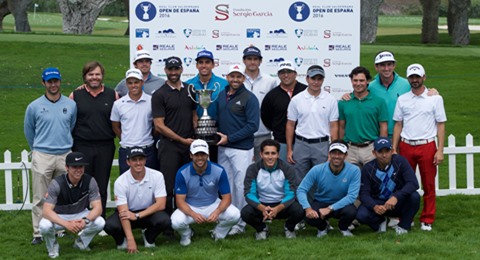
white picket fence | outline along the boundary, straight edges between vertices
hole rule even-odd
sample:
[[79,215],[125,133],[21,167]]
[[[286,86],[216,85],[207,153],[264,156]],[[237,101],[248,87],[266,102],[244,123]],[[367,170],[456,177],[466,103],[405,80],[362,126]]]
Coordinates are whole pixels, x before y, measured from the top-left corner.
[[[469,133],[466,137],[466,145],[461,147],[456,146],[456,141],[453,135],[449,135],[446,147],[444,149],[444,153],[448,161],[448,169],[449,187],[446,189],[439,189],[439,175],[444,175],[439,173],[436,178],[437,196],[442,196],[456,194],[464,194],[473,195],[480,194],[480,188],[474,186],[474,154],[480,154],[480,146],[473,146],[473,136]],[[12,162],[11,151],[4,151],[4,162],[0,164],[0,172],[4,171],[5,175],[5,202],[0,201],[0,210],[32,209],[30,186],[30,175],[29,173],[31,165],[27,151],[23,151],[19,162]],[[466,156],[466,188],[457,188],[457,155]],[[19,171],[20,169],[21,173],[15,173],[21,175],[21,183],[17,183],[17,194],[21,185],[21,192],[21,196],[18,194],[14,202],[14,183],[12,176],[14,170]],[[111,199],[110,192],[110,186],[109,184],[107,207],[114,207],[114,203]],[[113,166],[118,166],[118,161],[114,159]],[[417,169],[417,177],[420,183],[419,175]],[[27,190],[25,187],[29,187]]]

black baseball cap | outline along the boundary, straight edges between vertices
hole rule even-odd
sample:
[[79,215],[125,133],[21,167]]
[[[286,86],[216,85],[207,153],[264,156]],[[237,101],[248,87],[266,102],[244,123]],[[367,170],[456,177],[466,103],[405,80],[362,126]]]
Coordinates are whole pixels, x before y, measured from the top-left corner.
[[127,152],[127,159],[133,158],[133,157],[137,156],[141,156],[146,157],[146,153],[145,153],[143,148],[139,147],[131,147]]
[[180,58],[174,56],[167,58],[167,59],[165,63],[165,68],[169,69],[170,68],[180,68],[182,67],[182,63]]
[[66,165],[69,166],[85,166],[89,164],[84,154],[80,152],[72,152],[68,154],[66,158]]

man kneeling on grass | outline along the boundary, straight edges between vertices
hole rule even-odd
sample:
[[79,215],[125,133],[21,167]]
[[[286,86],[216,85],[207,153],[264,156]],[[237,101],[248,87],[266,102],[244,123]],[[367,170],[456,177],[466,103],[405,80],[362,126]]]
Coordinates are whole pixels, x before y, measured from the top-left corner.
[[[187,247],[191,242],[193,231],[190,227],[190,224],[195,223],[200,224],[218,222],[211,235],[214,240],[224,239],[229,231],[240,220],[240,213],[238,209],[231,204],[231,193],[227,175],[223,167],[208,160],[209,154],[209,146],[204,140],[196,139],[190,146],[190,155],[192,162],[184,165],[177,171],[175,182],[176,204],[178,208],[174,212],[171,217],[172,224],[172,228],[179,233],[181,237],[180,244]],[[219,193],[221,197],[219,200]]]
[[360,199],[362,203],[358,209],[356,219],[361,223],[367,224],[374,230],[381,232],[386,232],[386,224],[387,220],[386,216],[393,217],[400,217],[400,222],[395,228],[398,235],[406,234],[410,229],[412,221],[420,206],[420,196],[417,192],[419,185],[414,172],[407,160],[403,157],[393,153],[392,144],[387,137],[380,137],[375,140],[373,153],[376,159],[372,160],[363,167],[361,180]]
[[[67,174],[56,177],[50,184],[47,192],[43,209],[43,217],[39,224],[40,232],[45,240],[49,258],[55,258],[59,256],[59,245],[55,238],[55,231],[61,230],[65,229],[75,234],[80,234],[73,244],[74,248],[89,251],[89,245],[95,235],[102,230],[105,224],[105,220],[101,217],[102,209],[101,199],[98,186],[94,178],[84,173],[85,167],[88,164],[86,158],[82,153],[76,152],[72,152],[66,156],[66,166]],[[88,210],[91,204],[92,210]]]

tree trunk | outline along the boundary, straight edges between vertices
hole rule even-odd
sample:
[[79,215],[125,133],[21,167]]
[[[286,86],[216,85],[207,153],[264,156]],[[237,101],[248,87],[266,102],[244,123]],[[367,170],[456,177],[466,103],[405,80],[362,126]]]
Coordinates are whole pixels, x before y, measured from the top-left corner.
[[92,34],[95,23],[101,12],[107,5],[115,1],[116,0],[57,0],[63,17],[63,32],[67,34]]
[[15,31],[20,32],[31,32],[31,28],[29,24],[27,10],[28,10],[28,6],[31,4],[32,0],[7,0],[8,6],[8,8],[13,15],[15,20]]
[[449,0],[447,19],[448,29],[449,34],[452,40],[452,44],[468,45],[470,40],[470,34],[468,26],[468,14],[471,4],[471,0]]
[[384,0],[361,0],[361,43],[371,43],[375,42],[376,38],[377,29],[378,23],[378,17],[379,9]]
[[128,25],[127,29],[124,35],[127,36],[129,35],[130,20],[129,11],[130,11],[129,8],[129,0],[124,0],[123,3],[124,1],[124,5],[127,13]]
[[438,31],[439,9],[441,0],[420,0],[423,11],[422,28],[421,43],[438,43],[439,41]]
[[3,20],[5,16],[11,13],[8,8],[8,5],[6,0],[0,0],[0,32],[3,31]]

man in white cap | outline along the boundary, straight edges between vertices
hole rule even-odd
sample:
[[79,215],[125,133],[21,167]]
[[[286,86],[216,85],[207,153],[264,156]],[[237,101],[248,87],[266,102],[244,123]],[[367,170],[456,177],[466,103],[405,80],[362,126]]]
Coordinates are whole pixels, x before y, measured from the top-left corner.
[[143,148],[146,155],[146,166],[155,170],[157,159],[157,154],[154,145],[154,141],[152,134],[153,123],[151,101],[151,96],[142,91],[143,80],[142,73],[139,69],[129,69],[126,73],[126,82],[128,89],[128,94],[114,102],[110,118],[112,122],[113,131],[120,140],[119,156],[118,159],[119,161],[120,175],[129,169],[126,157],[128,151],[131,147],[138,146]]
[[[190,227],[190,224],[195,223],[199,224],[208,223],[218,223],[212,232],[212,238],[216,240],[224,239],[231,227],[238,223],[240,216],[239,210],[231,204],[231,197],[230,188],[227,175],[223,167],[208,160],[209,154],[209,148],[207,142],[198,138],[190,146],[190,156],[193,160],[179,169],[176,175],[175,186],[176,202],[177,208],[171,217],[172,224],[172,228],[180,234],[180,244],[187,247],[191,242],[193,231]],[[221,199],[218,196],[220,193]]]
[[[271,90],[277,85],[277,81],[272,77],[266,73],[262,73],[259,68],[262,62],[263,57],[262,57],[260,49],[254,46],[250,46],[245,48],[243,52],[243,62],[245,66],[245,87],[254,94],[257,98],[260,104],[261,104],[266,94]],[[259,129],[254,135],[254,158],[259,160],[260,149],[260,145],[264,139],[271,139],[271,131],[265,126],[260,119],[259,125]]]
[[286,134],[285,132],[287,120],[287,111],[289,103],[293,97],[307,88],[305,84],[301,83],[296,80],[297,74],[295,66],[293,62],[286,60],[279,63],[277,74],[280,80],[280,84],[269,92],[267,94],[261,103],[261,120],[266,127],[272,131],[274,140],[278,141],[280,144],[280,149],[279,154],[281,159],[286,162],[287,160],[287,155]]
[[[318,229],[317,237],[323,237],[327,235],[328,231],[328,219],[332,217],[339,219],[338,225],[342,234],[347,237],[354,235],[347,229],[356,216],[357,210],[353,203],[357,197],[359,192],[361,175],[358,167],[344,160],[347,156],[348,146],[343,140],[334,140],[331,144],[329,148],[330,161],[314,166],[307,174],[301,183],[297,190],[297,198],[305,211],[306,218],[306,222]],[[312,203],[307,199],[307,195],[312,187],[315,187],[314,199]]]
[[[148,51],[143,49],[137,51],[133,63],[134,67],[140,70],[142,74],[142,78],[143,82],[142,88],[145,93],[151,96],[154,92],[164,85],[165,80],[159,77],[158,77],[151,73],[151,67],[153,59]],[[126,83],[126,79],[122,79],[115,88],[115,91],[122,97],[126,95],[128,91],[128,88]]]
[[[239,64],[230,66],[227,76],[229,84],[221,93],[215,103],[217,107],[217,112],[218,134],[221,138],[217,145],[219,145],[218,154],[218,161],[225,169],[228,175],[229,183],[232,190],[232,204],[241,210],[246,204],[244,196],[244,181],[247,168],[251,163],[253,157],[254,133],[258,130],[259,124],[259,105],[258,100],[253,93],[248,90],[243,83],[245,79],[244,71],[244,67]],[[241,219],[238,224],[233,227],[229,234],[232,235],[243,233],[246,225]]]
[[423,66],[419,64],[411,64],[407,69],[407,77],[411,86],[411,90],[398,98],[393,118],[396,122],[395,124],[393,140],[393,147],[395,151],[406,158],[414,170],[419,166],[422,185],[424,193],[423,198],[424,204],[420,218],[421,229],[425,231],[431,231],[433,223],[435,219],[436,208],[435,177],[437,173],[437,166],[443,162],[444,158],[443,152],[445,137],[445,123],[447,120],[442,97],[438,95],[430,96],[427,95],[428,91],[424,83],[426,76]]

